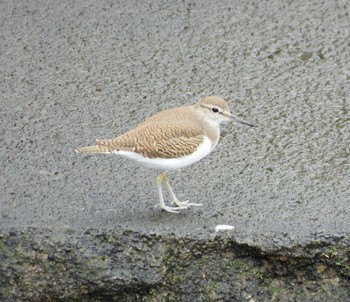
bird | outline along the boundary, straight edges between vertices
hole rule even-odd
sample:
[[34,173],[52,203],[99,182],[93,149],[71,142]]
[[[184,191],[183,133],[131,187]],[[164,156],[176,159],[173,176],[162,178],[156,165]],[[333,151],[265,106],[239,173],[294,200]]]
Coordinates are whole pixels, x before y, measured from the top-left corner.
[[[168,171],[180,169],[190,165],[202,159],[213,151],[218,143],[220,136],[220,124],[231,121],[253,127],[254,125],[230,113],[228,103],[223,99],[217,96],[208,96],[191,105],[187,105],[162,111],[150,117],[143,122],[139,124],[133,129],[112,139],[97,139],[95,145],[84,147],[75,148],[76,153],[94,154],[97,153],[116,154],[132,160],[145,167],[161,171],[156,180],[159,197],[159,204],[156,204],[163,210],[172,213],[179,213],[180,210],[187,209],[192,206],[202,206],[202,204],[189,202],[189,200],[181,201],[175,195],[169,183],[167,175]],[[171,199],[171,205],[165,205],[163,193],[163,185],[168,192]]]

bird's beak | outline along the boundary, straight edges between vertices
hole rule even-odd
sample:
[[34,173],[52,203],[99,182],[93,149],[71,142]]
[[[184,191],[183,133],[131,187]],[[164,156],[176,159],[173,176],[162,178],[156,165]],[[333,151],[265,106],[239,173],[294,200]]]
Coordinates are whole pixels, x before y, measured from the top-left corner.
[[247,125],[251,127],[254,127],[254,125],[237,117],[231,114],[230,114],[227,116],[231,119],[229,120],[242,124]]

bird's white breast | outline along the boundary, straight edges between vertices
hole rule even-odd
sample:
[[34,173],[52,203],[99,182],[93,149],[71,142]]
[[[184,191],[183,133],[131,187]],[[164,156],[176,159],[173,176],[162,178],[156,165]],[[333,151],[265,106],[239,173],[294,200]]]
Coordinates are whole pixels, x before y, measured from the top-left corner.
[[200,160],[206,156],[212,151],[215,146],[208,137],[205,136],[202,144],[197,148],[195,152],[190,155],[176,158],[146,158],[141,155],[134,152],[126,151],[117,151],[116,154],[126,157],[135,161],[140,165],[146,167],[165,171],[179,169],[185,167],[194,163]]

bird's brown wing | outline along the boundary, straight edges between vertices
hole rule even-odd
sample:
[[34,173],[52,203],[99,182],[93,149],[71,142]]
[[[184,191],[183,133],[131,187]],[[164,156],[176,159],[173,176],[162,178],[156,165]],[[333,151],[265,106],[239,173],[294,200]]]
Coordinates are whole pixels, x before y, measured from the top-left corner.
[[[157,155],[154,157],[169,158],[176,158],[186,156],[191,154],[196,151],[197,148],[203,143],[204,137],[203,135],[196,135],[198,136],[187,137],[183,136],[173,137],[168,139],[164,141],[160,141],[155,144],[152,154]],[[147,156],[147,152],[145,152],[145,156]]]
[[203,123],[193,115],[192,108],[187,106],[172,109],[158,113],[128,132],[112,140],[98,140],[96,145],[107,148],[112,152],[122,150],[136,152],[148,158],[172,158],[181,157],[193,153],[204,140]]
[[149,158],[173,158],[185,156],[193,153],[204,140],[204,134],[195,127],[188,125],[179,125],[176,127],[171,127],[166,123],[152,123],[152,126],[142,125],[112,140],[97,140],[97,145],[106,148],[111,152],[123,150],[124,151],[132,151]]

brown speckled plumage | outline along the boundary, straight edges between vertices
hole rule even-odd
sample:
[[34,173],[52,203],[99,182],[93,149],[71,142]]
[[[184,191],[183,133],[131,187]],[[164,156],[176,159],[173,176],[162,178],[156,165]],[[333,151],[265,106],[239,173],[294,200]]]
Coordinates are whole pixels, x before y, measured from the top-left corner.
[[203,141],[205,135],[209,137],[215,144],[219,138],[219,132],[208,127],[204,119],[196,111],[193,106],[185,106],[161,112],[151,117],[128,132],[114,139],[101,140],[97,140],[97,145],[93,146],[78,148],[76,152],[85,153],[112,153],[120,150],[127,151],[132,151],[149,158],[173,158],[185,156],[194,152]]

